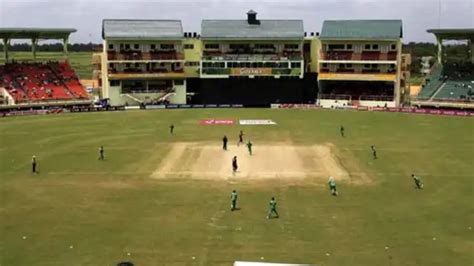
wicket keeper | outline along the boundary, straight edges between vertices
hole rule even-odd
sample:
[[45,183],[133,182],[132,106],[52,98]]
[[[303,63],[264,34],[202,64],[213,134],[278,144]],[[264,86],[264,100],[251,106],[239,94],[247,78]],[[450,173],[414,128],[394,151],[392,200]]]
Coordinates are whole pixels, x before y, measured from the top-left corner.
[[422,181],[421,178],[413,174],[412,173],[412,177],[415,183],[417,189],[423,189],[423,185],[424,186]]
[[226,135],[225,135],[222,140],[223,142],[223,150],[227,151],[227,147],[228,139]]
[[252,145],[253,145],[250,140],[249,140],[247,144],[246,144],[248,149],[249,155],[252,155]]
[[34,154],[32,157],[32,173],[35,174],[37,173],[36,168],[37,170],[37,164],[36,157]]
[[272,197],[270,202],[269,205],[269,210],[267,215],[267,219],[273,218],[272,217],[273,212],[276,216],[276,218],[279,218],[278,211],[277,213],[276,207],[277,203],[274,197]]
[[104,160],[105,158],[104,153],[104,149],[102,145],[99,147],[99,160]]
[[329,188],[331,192],[331,193],[333,196],[337,196],[338,194],[336,186],[336,183],[334,177],[330,176],[328,182]]
[[237,206],[236,208],[237,200],[238,196],[236,190],[233,190],[231,194],[231,211],[232,211],[236,210]]
[[237,172],[238,168],[237,160],[237,156],[234,156],[232,160],[232,165],[233,173]]

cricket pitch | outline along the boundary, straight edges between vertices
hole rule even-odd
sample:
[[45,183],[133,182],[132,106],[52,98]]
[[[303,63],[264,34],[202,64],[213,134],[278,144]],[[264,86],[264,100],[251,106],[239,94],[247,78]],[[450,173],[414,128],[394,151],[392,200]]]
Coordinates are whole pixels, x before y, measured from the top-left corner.
[[[246,146],[229,145],[227,152],[223,150],[221,146],[195,142],[185,143],[173,143],[171,149],[153,173],[151,178],[160,179],[179,178],[194,179],[221,180],[244,179],[249,180],[276,179],[287,179],[300,180],[310,178],[326,179],[330,176],[334,176],[338,180],[350,180],[349,171],[341,165],[334,153],[334,148],[332,144],[327,144],[308,146],[297,146],[289,144],[266,144],[254,145],[253,154],[249,154]],[[233,156],[237,156],[239,169],[235,174],[232,170],[231,161]]]

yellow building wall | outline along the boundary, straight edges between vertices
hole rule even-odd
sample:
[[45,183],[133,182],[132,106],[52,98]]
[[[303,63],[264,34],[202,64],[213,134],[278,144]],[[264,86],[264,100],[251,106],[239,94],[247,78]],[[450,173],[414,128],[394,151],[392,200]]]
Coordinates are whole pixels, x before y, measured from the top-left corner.
[[310,71],[308,72],[314,73],[318,72],[319,74],[319,66],[318,62],[319,58],[319,54],[321,49],[321,43],[319,38],[314,37],[309,40],[310,42],[310,56],[311,60],[310,65]]
[[[199,62],[201,61],[202,53],[202,43],[200,39],[196,38],[184,38],[182,42],[183,46],[183,50],[185,61],[185,65],[184,70],[186,77],[199,77],[199,66],[200,68]],[[184,49],[185,45],[193,45],[193,49]],[[198,65],[193,66],[189,66],[190,62],[193,62]]]

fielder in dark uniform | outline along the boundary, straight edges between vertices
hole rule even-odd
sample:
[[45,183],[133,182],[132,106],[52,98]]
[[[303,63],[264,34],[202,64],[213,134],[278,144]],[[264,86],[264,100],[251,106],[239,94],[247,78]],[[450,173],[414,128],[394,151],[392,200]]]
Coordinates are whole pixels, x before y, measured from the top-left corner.
[[253,145],[250,140],[249,140],[247,144],[246,144],[248,149],[249,155],[252,155],[252,147]]
[[243,138],[244,134],[242,130],[240,130],[239,136],[239,140],[238,145],[239,147],[239,145],[244,143],[243,140]]
[[276,216],[276,218],[279,218],[279,215],[276,209],[277,202],[276,201],[274,197],[272,197],[270,202],[269,205],[269,210],[267,215],[267,219],[273,218],[272,217],[273,212]]
[[341,125],[340,128],[340,133],[342,137],[346,136],[344,134],[344,126]]
[[417,189],[423,189],[423,185],[424,186],[422,181],[421,178],[413,174],[412,173],[412,177],[415,183]]
[[238,196],[236,190],[233,190],[231,194],[231,211],[233,211],[237,209],[236,204],[237,204],[237,200]]
[[36,157],[34,154],[32,157],[32,173],[36,174],[37,172],[37,164]]
[[224,136],[222,140],[223,142],[223,150],[227,151],[227,146],[228,140],[227,136]]
[[173,134],[174,130],[174,124],[171,124],[170,127],[170,134]]
[[234,156],[232,160],[232,168],[234,173],[237,172],[238,168],[237,160],[237,156]]
[[104,150],[103,146],[100,146],[99,149],[99,160],[105,160],[104,151]]
[[371,147],[373,158],[373,159],[377,159],[377,152],[374,145],[371,146]]

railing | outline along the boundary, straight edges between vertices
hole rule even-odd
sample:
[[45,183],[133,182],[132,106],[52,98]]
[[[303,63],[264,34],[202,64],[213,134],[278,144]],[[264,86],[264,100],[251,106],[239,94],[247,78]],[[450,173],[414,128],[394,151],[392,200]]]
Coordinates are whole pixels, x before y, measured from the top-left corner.
[[112,61],[114,60],[121,61],[119,60],[129,61],[152,60],[182,60],[184,59],[184,55],[180,53],[176,52],[151,52],[147,53],[135,52],[124,52],[120,53],[114,52],[108,52],[107,54],[108,60]]
[[362,95],[360,96],[359,97],[359,101],[384,101],[384,102],[388,101],[392,101],[394,100],[394,96],[387,96],[369,95]]
[[340,100],[349,100],[349,102],[352,98],[351,95],[343,94],[318,94],[318,99],[323,99]]
[[369,52],[365,51],[361,53],[355,53],[352,51],[326,51],[328,52],[321,51],[320,53],[322,61],[323,60],[346,61],[358,61],[362,60],[371,61],[382,61],[384,60],[393,61],[397,60],[397,52],[390,52],[386,53],[378,52]]

